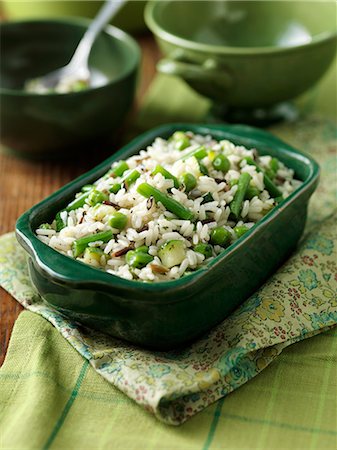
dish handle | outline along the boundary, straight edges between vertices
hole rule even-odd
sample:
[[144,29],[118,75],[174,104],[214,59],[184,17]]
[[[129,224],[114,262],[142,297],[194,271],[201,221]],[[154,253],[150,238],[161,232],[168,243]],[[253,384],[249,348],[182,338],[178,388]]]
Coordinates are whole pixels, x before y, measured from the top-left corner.
[[224,89],[229,89],[232,84],[233,80],[227,69],[220,67],[216,60],[210,58],[206,60],[201,64],[189,62],[181,61],[178,60],[173,57],[168,57],[160,60],[157,64],[157,69],[160,73],[177,76],[182,78],[188,82],[214,83]]

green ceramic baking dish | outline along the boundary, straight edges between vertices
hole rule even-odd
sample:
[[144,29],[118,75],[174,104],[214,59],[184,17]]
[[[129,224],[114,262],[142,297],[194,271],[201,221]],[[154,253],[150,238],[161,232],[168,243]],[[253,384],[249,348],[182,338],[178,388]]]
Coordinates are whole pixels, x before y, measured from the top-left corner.
[[[20,216],[16,226],[17,238],[29,255],[28,262],[31,279],[41,296],[53,307],[73,320],[141,346],[163,350],[177,347],[198,337],[220,322],[246,299],[276,270],[295,248],[305,226],[308,202],[318,183],[319,167],[314,160],[266,132],[245,126],[170,124],[153,129],[140,136],[95,168],[65,186]],[[211,134],[217,139],[227,139],[250,148],[256,147],[261,154],[270,154],[278,158],[295,171],[296,177],[303,181],[302,185],[269,213],[253,228],[208,264],[208,266],[178,280],[150,284],[125,280],[81,263],[57,252],[37,239],[34,231],[40,223],[50,221],[54,216],[84,185],[92,182],[104,174],[115,160],[124,159],[146,147],[158,136],[168,138],[175,130],[189,130],[201,134]]]

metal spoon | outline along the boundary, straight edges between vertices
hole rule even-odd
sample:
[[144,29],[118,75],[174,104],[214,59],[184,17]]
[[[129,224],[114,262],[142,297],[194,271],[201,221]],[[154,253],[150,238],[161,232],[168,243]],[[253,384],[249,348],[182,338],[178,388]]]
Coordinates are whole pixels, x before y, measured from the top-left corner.
[[41,93],[45,93],[58,87],[62,86],[61,92],[66,92],[72,90],[71,85],[78,82],[83,84],[83,86],[90,86],[91,76],[88,65],[88,61],[92,46],[99,34],[105,26],[124,4],[127,0],[108,0],[102,7],[86,31],[78,45],[69,63],[65,66],[40,77],[29,80],[25,83],[25,89],[30,92]]

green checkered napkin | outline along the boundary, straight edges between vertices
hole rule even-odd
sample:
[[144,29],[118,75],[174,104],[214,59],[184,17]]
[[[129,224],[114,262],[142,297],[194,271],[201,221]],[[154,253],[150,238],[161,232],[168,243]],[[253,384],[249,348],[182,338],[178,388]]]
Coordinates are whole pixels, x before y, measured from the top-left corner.
[[[336,127],[329,121],[312,118],[301,122],[278,126],[273,131],[296,146],[310,152],[322,166],[322,181],[311,203],[306,236],[297,252],[269,281],[240,308],[207,336],[184,350],[164,353],[144,351],[101,334],[81,328],[67,320],[44,304],[30,284],[27,273],[23,254],[11,234],[2,237],[0,243],[0,283],[27,308],[47,318],[71,344],[107,380],[166,423],[179,424],[243,384],[260,372],[281,353],[284,348],[295,342],[326,330],[337,323],[336,274],[336,260],[334,246],[336,235],[332,213],[335,203],[334,191],[335,185],[334,153],[336,138]],[[207,110],[208,104],[196,96],[181,82],[159,76],[153,85],[139,121],[146,128],[160,117],[163,122],[178,120],[200,120]],[[18,321],[17,329],[12,342],[13,347],[20,334],[27,335],[27,318]],[[226,415],[227,408],[219,402],[216,408],[216,420]],[[300,421],[312,434],[315,427],[309,426],[309,421],[301,416]],[[0,375],[11,385],[10,369],[6,379],[6,364]],[[297,367],[301,378],[309,368]],[[332,431],[335,427],[329,425],[327,436],[336,436]],[[58,383],[62,386],[68,381],[60,375]],[[46,351],[43,357],[53,365],[52,359]],[[35,366],[35,372],[39,372],[38,364],[42,364],[42,358]],[[11,416],[5,407],[5,420]],[[18,373],[17,383],[20,384],[22,372]],[[254,416],[258,423],[261,411]],[[162,91],[166,93],[164,103],[161,95]],[[92,373],[83,364],[85,373]],[[9,356],[15,358],[16,352],[12,351]],[[257,401],[251,396],[246,402]],[[328,363],[323,368],[328,372]],[[75,384],[75,393],[80,388]],[[74,402],[74,393],[69,399]],[[176,95],[166,95],[170,91]],[[10,359],[8,365],[15,364]]]
[[38,315],[24,310],[16,322],[5,363],[0,370],[0,449],[5,450],[39,450],[43,449],[64,450],[258,450],[335,450],[337,446],[336,376],[337,356],[337,328],[289,347],[283,351],[276,360],[256,377],[228,396],[206,408],[179,427],[173,427],[158,421],[99,375],[59,333],[50,323]]

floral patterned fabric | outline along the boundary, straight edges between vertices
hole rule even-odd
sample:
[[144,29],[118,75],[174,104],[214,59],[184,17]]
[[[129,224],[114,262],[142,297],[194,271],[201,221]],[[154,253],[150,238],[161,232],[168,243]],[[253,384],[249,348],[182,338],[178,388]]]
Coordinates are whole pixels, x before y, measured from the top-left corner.
[[295,145],[308,151],[320,162],[322,169],[321,184],[311,203],[307,231],[296,253],[264,285],[227,319],[202,339],[179,351],[153,352],[143,350],[92,330],[84,328],[68,320],[50,307],[41,299],[32,286],[28,274],[25,254],[16,242],[12,233],[0,237],[0,284],[28,309],[41,315],[51,322],[80,354],[87,358],[98,373],[164,422],[176,425],[183,422],[208,405],[236,389],[259,373],[279,355],[286,346],[324,331],[337,324],[337,311],[336,214],[332,213],[335,205],[335,173],[333,169],[336,129],[331,123],[313,119],[291,125],[284,125],[274,130],[282,137]]

